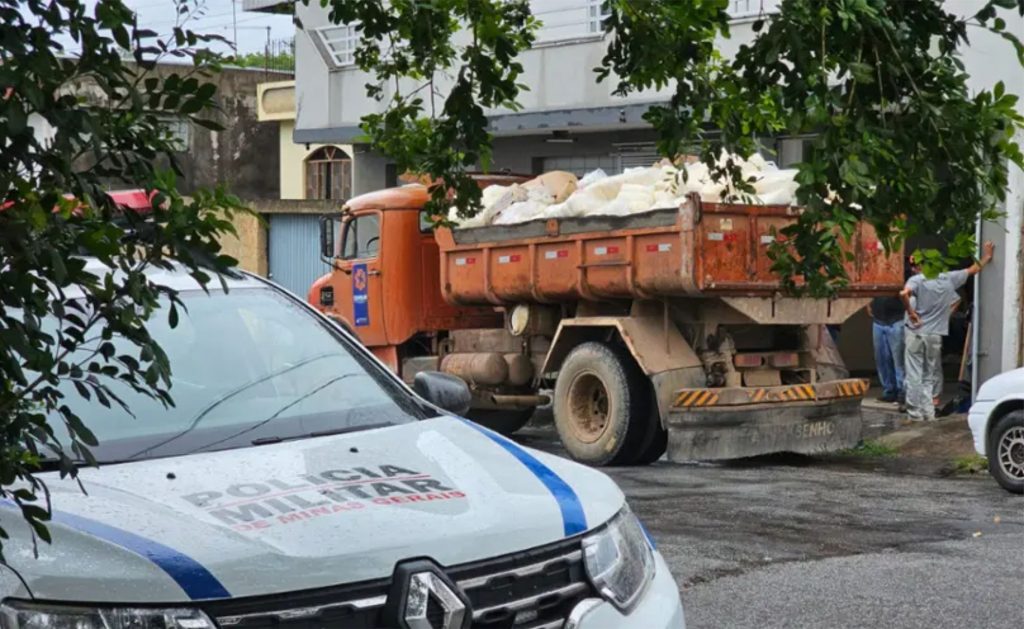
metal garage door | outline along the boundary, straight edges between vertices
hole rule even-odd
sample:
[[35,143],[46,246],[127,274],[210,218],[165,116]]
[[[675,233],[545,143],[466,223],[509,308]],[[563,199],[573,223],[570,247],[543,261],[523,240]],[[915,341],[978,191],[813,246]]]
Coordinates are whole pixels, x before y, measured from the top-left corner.
[[321,261],[319,249],[319,223],[317,215],[307,214],[272,214],[269,218],[268,257],[269,273],[270,279],[303,298],[307,296],[311,285],[318,278],[329,271],[329,266]]

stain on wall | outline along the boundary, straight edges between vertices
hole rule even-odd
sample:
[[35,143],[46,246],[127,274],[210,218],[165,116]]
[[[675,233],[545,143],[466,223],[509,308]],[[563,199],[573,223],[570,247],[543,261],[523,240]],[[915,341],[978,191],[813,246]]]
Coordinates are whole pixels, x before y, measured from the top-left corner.
[[216,98],[219,111],[212,117],[224,128],[220,131],[213,131],[194,125],[189,125],[189,151],[178,156],[179,164],[184,171],[183,192],[190,193],[198,187],[210,187],[223,184],[233,193],[245,200],[280,199],[280,187],[277,175],[280,163],[279,140],[276,125],[260,124],[257,119],[257,85],[264,82],[288,78],[291,74],[271,73],[261,70],[227,68],[215,77],[218,87]]

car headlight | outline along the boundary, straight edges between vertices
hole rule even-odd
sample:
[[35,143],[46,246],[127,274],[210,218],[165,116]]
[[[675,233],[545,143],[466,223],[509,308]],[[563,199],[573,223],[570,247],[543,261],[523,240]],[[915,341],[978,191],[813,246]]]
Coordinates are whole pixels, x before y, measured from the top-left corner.
[[86,606],[56,605],[7,600],[0,607],[0,627],[6,629],[215,629],[213,622],[201,611],[193,609],[183,609],[131,608],[127,607],[95,608]]
[[626,506],[600,531],[584,538],[583,543],[586,570],[591,581],[603,597],[624,613],[629,613],[635,605],[654,576],[655,566],[652,549],[638,520]]

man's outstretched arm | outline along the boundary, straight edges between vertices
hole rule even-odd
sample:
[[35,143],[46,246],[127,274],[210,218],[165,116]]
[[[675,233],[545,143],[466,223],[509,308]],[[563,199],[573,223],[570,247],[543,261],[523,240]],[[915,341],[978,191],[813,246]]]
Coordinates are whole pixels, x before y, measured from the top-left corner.
[[981,272],[982,269],[990,263],[993,257],[994,249],[994,244],[990,241],[986,241],[983,245],[983,253],[980,259],[965,270],[969,275],[975,275]]

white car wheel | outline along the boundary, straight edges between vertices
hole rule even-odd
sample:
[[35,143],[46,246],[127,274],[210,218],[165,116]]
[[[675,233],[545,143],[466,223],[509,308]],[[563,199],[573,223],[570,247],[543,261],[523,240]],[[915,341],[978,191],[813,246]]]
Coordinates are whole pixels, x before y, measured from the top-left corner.
[[1005,489],[1014,493],[1024,493],[1024,411],[1014,411],[1003,416],[995,424],[992,430],[990,443],[992,447],[990,452],[989,465],[990,472]]

